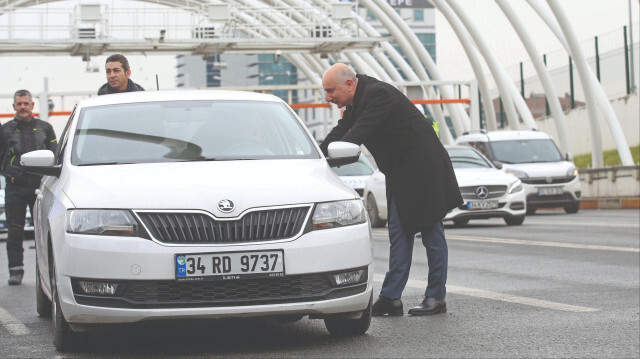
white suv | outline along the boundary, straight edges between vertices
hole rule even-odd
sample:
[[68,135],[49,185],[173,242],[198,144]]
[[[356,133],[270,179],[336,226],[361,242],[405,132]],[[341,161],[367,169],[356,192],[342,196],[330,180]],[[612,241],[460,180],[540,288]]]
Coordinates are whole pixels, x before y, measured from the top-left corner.
[[538,208],[553,208],[562,207],[568,213],[577,213],[580,207],[581,187],[577,169],[570,160],[568,154],[563,155],[549,135],[542,132],[533,130],[515,131],[498,131],[488,132],[483,130],[475,133],[465,133],[456,139],[456,144],[472,146],[478,150],[504,171],[520,178],[526,191],[527,201],[527,214],[533,214]]

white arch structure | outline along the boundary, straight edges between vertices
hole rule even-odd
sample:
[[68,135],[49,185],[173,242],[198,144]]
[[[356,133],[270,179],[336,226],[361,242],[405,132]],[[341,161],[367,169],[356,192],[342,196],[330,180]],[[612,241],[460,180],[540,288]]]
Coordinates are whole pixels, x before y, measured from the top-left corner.
[[[436,64],[407,24],[385,0],[360,0],[359,5],[367,8],[383,26],[392,37],[384,37],[354,11],[354,4],[340,3],[336,0],[137,0],[189,12],[205,20],[216,21],[217,28],[234,34],[227,37],[218,33],[217,38],[152,41],[105,39],[97,40],[69,39],[65,41],[32,41],[0,38],[0,53],[61,52],[73,55],[94,55],[106,52],[187,53],[205,55],[209,54],[280,51],[312,84],[321,85],[321,75],[331,62],[346,61],[358,72],[366,73],[404,88],[421,86],[424,98],[454,99],[453,91],[447,85]],[[482,36],[457,0],[427,0],[445,16],[459,39],[472,66],[486,110],[487,126],[489,130],[497,129],[493,100],[483,73],[478,53],[485,60],[498,87],[511,128],[519,128],[521,118],[526,128],[538,128],[523,98],[487,46]],[[618,149],[623,165],[634,165],[624,134],[604,92],[587,65],[570,24],[557,0],[526,0],[543,20],[574,59],[585,91],[592,142],[593,167],[602,167],[602,148],[596,106],[603,112]],[[567,153],[570,147],[565,123],[555,90],[531,38],[506,0],[495,0],[523,43],[543,85],[558,132],[561,149]],[[461,104],[429,105],[436,119],[445,124],[443,107],[449,114],[456,133],[480,128],[480,123],[476,113],[468,114]],[[0,0],[0,17],[16,10],[62,0]],[[328,39],[310,36],[309,24],[330,30],[333,36]],[[213,19],[211,9],[217,5],[222,10],[227,9],[227,20]],[[446,125],[441,130],[445,144],[454,141]],[[345,6],[351,6],[347,16],[335,12],[340,6],[343,11]],[[393,40],[403,52],[404,57],[388,42]]]

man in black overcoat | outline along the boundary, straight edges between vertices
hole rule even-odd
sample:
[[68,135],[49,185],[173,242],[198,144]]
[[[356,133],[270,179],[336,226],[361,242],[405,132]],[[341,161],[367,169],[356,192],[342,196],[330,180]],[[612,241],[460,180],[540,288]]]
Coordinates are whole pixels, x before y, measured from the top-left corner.
[[429,270],[428,283],[422,303],[407,312],[412,315],[426,315],[446,312],[446,288],[448,253],[442,220],[448,212],[463,202],[452,165],[447,152],[428,121],[408,98],[392,85],[362,74],[356,75],[346,64],[338,63],[327,69],[322,79],[327,101],[344,108],[343,117],[319,145],[326,156],[329,143],[336,141],[345,141],[366,146],[373,156],[380,170],[386,177],[390,247],[389,270],[386,274],[379,297],[373,307],[373,315],[403,315],[402,293],[408,280],[415,234],[420,232],[427,253]]

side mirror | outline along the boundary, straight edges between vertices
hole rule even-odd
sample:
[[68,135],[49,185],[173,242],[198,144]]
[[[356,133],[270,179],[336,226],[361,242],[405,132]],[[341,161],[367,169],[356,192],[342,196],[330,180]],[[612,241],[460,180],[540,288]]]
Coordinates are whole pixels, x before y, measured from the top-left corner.
[[497,160],[493,160],[492,162],[494,166],[498,169],[502,169],[503,165],[503,163],[501,161]]
[[573,161],[573,157],[568,151],[565,155],[565,160],[567,161],[571,161],[569,162]]
[[49,150],[35,150],[22,155],[20,162],[25,172],[40,175],[59,177],[61,172],[61,165],[55,165],[55,156],[53,152]]
[[330,167],[340,167],[340,166],[356,162],[358,161],[360,154],[360,146],[349,142],[336,141],[329,144],[328,149],[328,154],[327,161]]

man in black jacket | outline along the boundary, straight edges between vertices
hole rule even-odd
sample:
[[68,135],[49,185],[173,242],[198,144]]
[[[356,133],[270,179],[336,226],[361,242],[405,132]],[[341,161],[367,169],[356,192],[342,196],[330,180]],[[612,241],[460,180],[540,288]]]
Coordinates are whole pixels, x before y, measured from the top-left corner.
[[55,152],[57,145],[56,137],[52,126],[46,122],[34,117],[32,112],[34,105],[30,91],[25,90],[18,90],[14,95],[13,107],[15,111],[14,119],[1,126],[6,137],[6,147],[2,147],[2,171],[6,179],[5,198],[5,207],[8,230],[7,245],[7,251],[9,266],[9,285],[21,285],[24,272],[23,263],[23,238],[27,205],[33,217],[33,208],[36,197],[35,190],[39,188],[41,176],[31,174],[24,172],[20,164],[21,154],[36,150],[47,149]]
[[117,54],[109,56],[106,60],[106,74],[108,82],[100,87],[97,94],[101,95],[124,92],[144,91],[143,87],[133,82],[130,78],[131,72],[128,60],[123,55]]
[[326,137],[320,146],[326,156],[329,142],[344,141],[365,145],[386,177],[390,247],[389,270],[386,274],[379,297],[373,307],[373,315],[403,315],[402,293],[408,280],[415,234],[420,232],[427,252],[429,270],[427,287],[422,304],[409,310],[409,315],[426,315],[446,312],[446,288],[448,253],[442,220],[448,211],[461,204],[462,199],[453,168],[447,152],[428,121],[408,98],[393,86],[368,76],[354,73],[346,64],[337,63],[325,72],[322,81],[327,101],[335,104],[340,108],[346,107],[342,118]]

